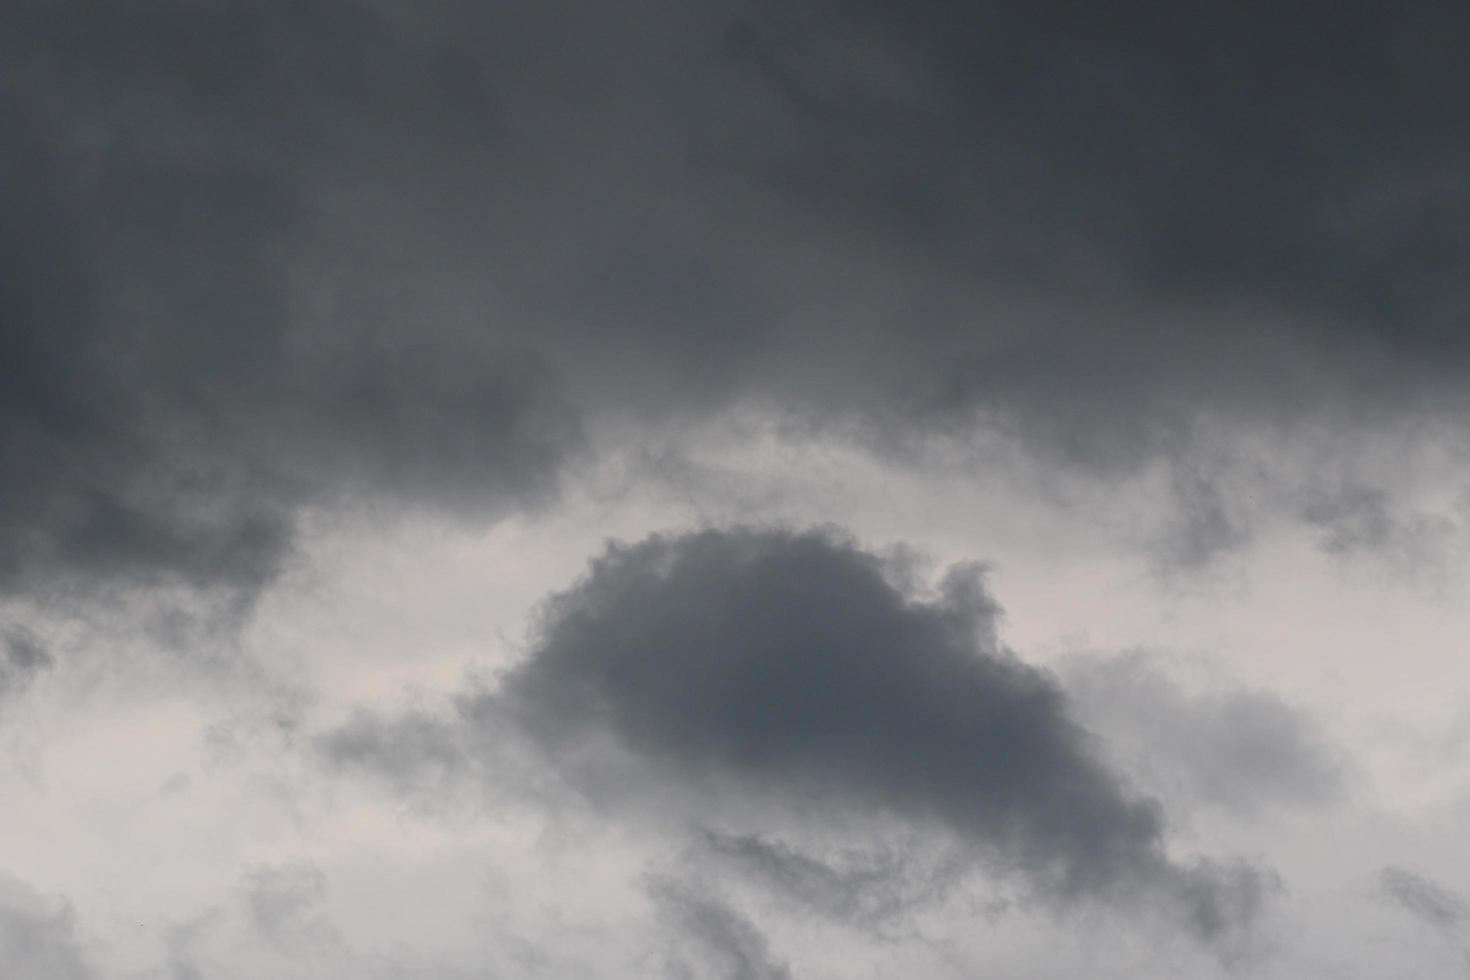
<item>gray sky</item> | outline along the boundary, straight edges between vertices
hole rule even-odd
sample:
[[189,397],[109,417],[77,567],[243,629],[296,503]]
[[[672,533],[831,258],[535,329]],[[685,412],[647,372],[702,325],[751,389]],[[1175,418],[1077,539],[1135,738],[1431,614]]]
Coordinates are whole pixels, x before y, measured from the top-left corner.
[[1470,18],[1446,4],[1210,5],[733,0],[590,2],[18,0],[0,31],[0,823],[0,962],[34,980],[602,978],[1104,977],[1439,978],[1468,972],[1470,757],[1470,467],[1466,264],[1470,259]]

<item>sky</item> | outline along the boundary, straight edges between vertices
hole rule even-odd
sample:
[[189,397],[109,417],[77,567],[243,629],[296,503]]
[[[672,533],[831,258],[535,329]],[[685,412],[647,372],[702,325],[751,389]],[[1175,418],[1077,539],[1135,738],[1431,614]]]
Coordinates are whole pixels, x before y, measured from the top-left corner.
[[0,29],[0,974],[20,980],[856,980],[887,977],[1372,980],[1470,976],[1470,386],[1470,61],[1470,14],[1453,3],[960,3],[947,0],[422,0],[11,0]]

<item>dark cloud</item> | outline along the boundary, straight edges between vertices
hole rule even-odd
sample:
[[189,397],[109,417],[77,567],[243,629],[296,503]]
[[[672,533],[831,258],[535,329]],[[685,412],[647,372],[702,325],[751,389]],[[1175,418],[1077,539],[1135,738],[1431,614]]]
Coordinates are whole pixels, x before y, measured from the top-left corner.
[[[1015,874],[1048,903],[1101,900],[1162,902],[1206,939],[1233,940],[1250,924],[1271,880],[1246,866],[1179,863],[1167,853],[1164,817],[1157,803],[1132,793],[1098,758],[1054,678],[1019,661],[996,638],[997,609],[975,567],[953,568],[932,595],[908,591],[911,569],[891,565],[833,532],[705,531],[610,547],[578,585],[547,600],[530,654],[495,690],[464,694],[450,719],[358,717],[323,741],[328,760],[382,770],[401,784],[419,747],[429,768],[447,763],[464,775],[502,752],[518,733],[594,805],[709,821],[728,828],[768,814],[833,831],[871,819],[946,835],[1001,873]],[[839,903],[849,883],[793,858],[784,862],[787,881]]]
[[1397,866],[1386,866],[1380,872],[1378,879],[1379,885],[1385,895],[1418,919],[1437,930],[1453,934],[1458,932],[1470,914],[1470,908],[1461,897],[1423,876]]
[[1132,799],[1091,757],[1084,734],[1068,717],[1061,692],[1048,677],[1021,664],[995,644],[995,606],[973,570],[954,570],[932,601],[915,600],[892,585],[880,560],[831,535],[736,531],[654,539],[607,552],[579,586],[550,600],[532,658],[504,679],[504,698],[532,735],[574,766],[583,747],[610,735],[676,779],[694,784],[712,775],[749,787],[850,798],[941,822],[1002,846],[1050,886],[1067,892],[1093,890],[1155,860],[1163,818],[1150,802]]
[[53,663],[52,656],[42,641],[34,633],[20,628],[0,629],[0,699],[24,691],[38,674],[50,669]]
[[[1453,323],[1461,288],[1453,271],[1467,244],[1452,218],[1467,204],[1450,174],[1463,175],[1467,159],[1463,107],[1442,97],[1467,79],[1448,39],[1466,28],[1464,14],[1418,3],[1388,11],[1368,3],[1288,12],[1264,3],[1244,3],[1219,12],[1144,2],[1097,10],[1067,2],[1014,7],[871,1],[857,4],[753,5],[728,48],[804,126],[780,153],[764,154],[765,169],[798,200],[836,217],[933,246],[980,274],[1032,276],[1062,288],[1146,290],[1182,301],[1282,309],[1323,316],[1399,350],[1463,350]],[[874,140],[887,127],[900,139]]]
[[455,39],[426,34],[365,4],[324,0],[286,6],[158,2],[21,3],[0,36],[9,82],[0,112],[7,136],[0,150],[0,259],[6,270],[0,302],[0,476],[6,503],[0,522],[0,588],[25,590],[89,583],[181,583],[248,597],[288,556],[295,521],[304,505],[384,495],[478,513],[542,499],[578,432],[542,360],[463,313],[451,329],[401,297],[413,283],[381,250],[383,224],[359,235],[326,215],[343,186],[397,172],[404,192],[430,185],[459,149],[486,153],[491,111],[477,70]]
[[[1140,462],[1188,453],[1208,420],[1285,434],[1307,419],[1370,428],[1389,418],[1461,416],[1467,164],[1459,36],[1464,17],[1441,6],[1352,4],[1311,15],[1252,2],[1213,12],[1141,2],[1097,11],[1078,4],[996,5],[644,0],[612,23],[584,0],[486,6],[444,0],[403,10],[363,0],[288,4],[26,0],[0,34],[7,75],[0,160],[0,484],[0,584],[15,590],[61,580],[182,581],[228,591],[258,587],[285,561],[302,507],[378,494],[476,514],[542,500],[576,440],[578,417],[678,420],[748,404],[905,453],[995,430],[1048,457],[1126,475]],[[1241,532],[1227,505],[1187,479],[1184,565]]]
[[1063,677],[1078,716],[1107,740],[1113,755],[1146,785],[1183,806],[1208,806],[1248,817],[1274,809],[1319,807],[1342,799],[1347,789],[1347,761],[1314,719],[1298,708],[1263,690],[1231,688],[1189,691],[1174,681],[1157,659],[1142,654],[1074,658]]
[[[845,260],[868,277],[848,289],[881,292],[884,324],[841,319],[833,336],[888,357],[865,368],[867,409],[937,428],[947,419],[999,423],[1037,444],[1092,463],[1117,463],[1187,444],[1201,415],[1274,425],[1339,410],[1366,418],[1450,396],[1444,358],[1464,363],[1456,317],[1464,295],[1457,269],[1469,243],[1453,229],[1467,201],[1458,188],[1470,158],[1444,94],[1464,82],[1464,68],[1441,39],[1464,20],[1416,6],[1387,13],[1363,4],[1317,19],[1253,3],[1216,13],[1144,3],[1096,11],[1067,3],[1012,7],[934,3],[817,3],[732,5],[711,70],[705,179],[758,189],[782,208],[771,237],[791,243],[791,224],[841,243]],[[840,352],[822,361],[826,394],[846,367]],[[817,265],[807,295],[843,295]],[[864,247],[883,250],[882,269],[867,268]]]
[[176,980],[200,980],[204,978],[309,977],[324,980],[367,978],[374,980],[441,980],[495,977],[485,967],[445,961],[440,950],[368,943],[359,949],[339,930],[329,914],[327,875],[312,862],[299,860],[254,866],[217,901],[166,927],[161,934],[162,957],[158,965],[145,974]]

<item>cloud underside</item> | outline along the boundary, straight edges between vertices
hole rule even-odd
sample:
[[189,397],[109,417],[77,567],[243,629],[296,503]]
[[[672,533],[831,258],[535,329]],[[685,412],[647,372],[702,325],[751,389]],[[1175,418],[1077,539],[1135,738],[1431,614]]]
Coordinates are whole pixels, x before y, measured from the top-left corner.
[[530,655],[492,690],[465,692],[450,717],[359,715],[321,743],[333,764],[379,771],[404,788],[422,772],[478,773],[493,787],[506,777],[491,759],[514,739],[531,746],[531,757],[595,805],[636,823],[704,827],[703,844],[714,854],[761,866],[764,877],[836,916],[858,922],[943,888],[944,862],[923,867],[901,853],[864,870],[833,868],[759,836],[875,828],[892,846],[909,833],[947,845],[1054,908],[1089,902],[1162,911],[1208,941],[1232,942],[1248,929],[1272,885],[1271,876],[1238,862],[1179,861],[1168,853],[1164,813],[1100,762],[1055,679],[1019,661],[995,639],[996,608],[974,566],[952,569],[932,595],[904,586],[901,569],[830,531],[735,530],[663,537],[608,549],[576,586],[547,600]]
[[[0,108],[7,139],[0,160],[0,487],[0,587],[25,591],[64,580],[171,581],[249,592],[280,569],[304,508],[383,496],[451,512],[493,513],[546,500],[591,419],[694,420],[747,404],[910,456],[939,441],[998,431],[1057,464],[1123,474],[1144,460],[1187,457],[1203,424],[1288,434],[1307,424],[1355,435],[1462,414],[1467,124],[1455,10],[1351,4],[1320,21],[1255,2],[1209,13],[1042,4],[1013,9],[945,4],[646,0],[614,25],[583,1],[501,5],[431,4],[407,11],[351,0],[274,4],[19,2],[0,40],[9,80]],[[1333,499],[1303,503],[1341,539]],[[1214,521],[1193,529],[1228,543],[1241,529]]]

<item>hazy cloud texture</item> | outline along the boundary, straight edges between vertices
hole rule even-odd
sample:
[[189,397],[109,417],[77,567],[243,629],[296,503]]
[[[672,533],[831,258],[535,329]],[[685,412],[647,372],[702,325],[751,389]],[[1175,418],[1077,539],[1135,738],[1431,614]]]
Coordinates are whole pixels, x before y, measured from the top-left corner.
[[1262,809],[1318,807],[1341,800],[1347,789],[1346,759],[1311,716],[1266,691],[1232,688],[1191,691],[1174,681],[1157,660],[1140,653],[1107,657],[1074,658],[1063,677],[1080,717],[1107,739],[1129,768],[1172,797],[1245,815],[1259,814]]

